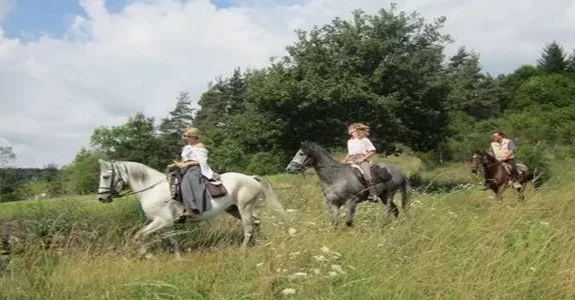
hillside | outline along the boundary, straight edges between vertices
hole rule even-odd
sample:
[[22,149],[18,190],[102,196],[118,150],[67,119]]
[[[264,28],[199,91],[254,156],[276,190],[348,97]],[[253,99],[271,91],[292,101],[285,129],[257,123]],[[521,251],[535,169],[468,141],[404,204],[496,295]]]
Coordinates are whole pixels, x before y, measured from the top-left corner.
[[[398,220],[391,222],[379,204],[359,205],[354,228],[331,228],[314,171],[309,171],[306,176],[281,174],[269,177],[280,194],[281,201],[294,217],[294,222],[284,228],[265,206],[261,209],[263,236],[256,246],[241,254],[239,246],[242,237],[241,226],[232,216],[224,215],[209,223],[182,226],[179,238],[186,253],[183,261],[176,261],[163,243],[155,243],[152,260],[137,260],[136,248],[126,241],[144,220],[134,199],[119,199],[107,205],[96,202],[95,195],[38,201],[25,201],[1,204],[2,224],[23,225],[13,230],[22,240],[15,252],[11,268],[0,280],[0,299],[268,299],[272,298],[321,299],[571,299],[575,291],[573,265],[575,261],[575,210],[571,191],[575,182],[574,160],[567,160],[552,164],[555,176],[539,193],[528,188],[526,202],[519,204],[513,191],[506,192],[503,203],[496,203],[491,192],[479,191],[480,178],[471,175],[466,164],[458,163],[439,169],[423,171],[418,160],[407,155],[385,159],[398,164],[410,174],[419,173],[428,187],[415,193],[409,217],[401,212]],[[442,186],[457,188],[449,192],[429,192]]]

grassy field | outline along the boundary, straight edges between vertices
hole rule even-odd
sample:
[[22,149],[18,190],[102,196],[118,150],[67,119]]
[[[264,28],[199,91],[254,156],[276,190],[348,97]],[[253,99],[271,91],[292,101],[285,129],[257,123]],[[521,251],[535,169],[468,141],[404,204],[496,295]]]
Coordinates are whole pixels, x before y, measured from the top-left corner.
[[410,175],[419,174],[419,190],[412,195],[414,201],[408,217],[400,212],[400,218],[390,223],[384,207],[378,204],[364,203],[359,206],[354,227],[332,227],[313,170],[302,176],[283,174],[269,177],[278,191],[284,206],[294,218],[294,222],[283,227],[266,207],[261,207],[263,235],[257,245],[243,254],[238,246],[243,236],[239,222],[226,214],[209,223],[181,225],[179,238],[185,251],[184,260],[176,262],[166,246],[156,239],[152,250],[155,255],[150,261],[137,259],[135,246],[128,242],[130,236],[145,221],[134,199],[120,199],[111,204],[100,204],[93,196],[0,204],[0,216],[4,226],[10,225],[22,239],[15,252],[10,269],[0,279],[0,299],[339,299],[573,299],[575,293],[575,196],[571,191],[575,185],[574,161],[556,163],[554,178],[538,193],[529,188],[526,202],[519,203],[513,190],[507,192],[502,203],[495,202],[492,193],[479,190],[480,178],[472,176],[465,164],[455,164],[434,170],[422,170],[419,160],[406,156],[387,158],[401,167]]

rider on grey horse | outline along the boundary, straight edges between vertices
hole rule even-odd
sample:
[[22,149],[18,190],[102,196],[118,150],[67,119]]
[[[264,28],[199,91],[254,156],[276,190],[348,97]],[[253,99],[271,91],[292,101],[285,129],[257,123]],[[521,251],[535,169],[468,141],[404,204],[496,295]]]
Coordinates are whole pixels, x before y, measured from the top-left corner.
[[347,143],[348,155],[342,159],[342,163],[356,163],[361,169],[370,193],[368,200],[372,202],[378,202],[380,199],[375,191],[373,177],[368,159],[376,154],[376,149],[372,143],[368,138],[369,134],[369,128],[367,125],[360,123],[353,123],[348,126],[348,133],[351,137]]

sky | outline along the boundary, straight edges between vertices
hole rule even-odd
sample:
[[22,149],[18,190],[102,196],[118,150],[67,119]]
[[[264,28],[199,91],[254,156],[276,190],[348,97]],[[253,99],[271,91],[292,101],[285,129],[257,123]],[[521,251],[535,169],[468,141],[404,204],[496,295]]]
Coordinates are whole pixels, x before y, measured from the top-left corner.
[[[96,127],[121,125],[138,112],[158,118],[164,117],[172,110],[179,91],[188,91],[195,103],[207,88],[209,82],[218,76],[230,76],[234,68],[260,68],[269,64],[269,58],[286,55],[285,48],[295,41],[294,29],[307,29],[330,22],[335,17],[349,19],[354,9],[362,9],[369,14],[390,6],[388,0],[85,0],[0,0],[0,146],[11,146],[18,159],[11,165],[19,167],[41,167],[53,163],[61,166],[72,162],[76,153],[83,147],[89,147],[90,136]],[[556,40],[570,52],[575,48],[575,0],[397,0],[398,9],[409,12],[416,11],[429,21],[441,16],[448,18],[442,33],[450,34],[455,41],[446,48],[446,55],[453,54],[460,45],[479,53],[483,70],[494,75],[512,72],[521,65],[535,63],[545,43]]]

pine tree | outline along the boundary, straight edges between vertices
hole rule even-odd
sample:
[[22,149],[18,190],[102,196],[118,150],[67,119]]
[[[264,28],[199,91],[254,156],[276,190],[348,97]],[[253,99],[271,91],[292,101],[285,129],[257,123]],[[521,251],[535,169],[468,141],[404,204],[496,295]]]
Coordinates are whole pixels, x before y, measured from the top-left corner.
[[176,102],[175,108],[169,114],[169,116],[163,119],[159,127],[161,143],[163,149],[166,149],[166,155],[170,158],[176,159],[179,155],[184,144],[184,140],[180,137],[187,128],[191,127],[194,120],[193,114],[194,110],[192,107],[191,100],[188,92],[180,92]]
[[546,45],[541,56],[538,60],[538,67],[544,71],[550,73],[562,73],[566,71],[568,67],[568,63],[565,52],[561,46],[555,41]]

